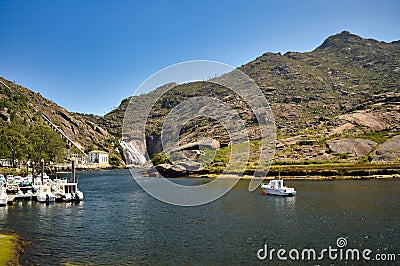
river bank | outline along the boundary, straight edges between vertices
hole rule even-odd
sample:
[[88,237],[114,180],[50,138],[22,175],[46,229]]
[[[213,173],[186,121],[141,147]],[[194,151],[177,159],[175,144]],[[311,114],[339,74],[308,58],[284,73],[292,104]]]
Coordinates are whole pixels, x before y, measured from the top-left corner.
[[[281,178],[293,180],[333,180],[350,179],[354,180],[383,179],[400,178],[400,164],[365,164],[343,163],[329,163],[327,164],[313,164],[273,165],[269,168],[264,169],[266,176],[257,177],[260,179],[268,179]],[[161,177],[172,177],[201,178],[238,178],[239,174],[241,179],[253,179],[255,174],[255,169],[246,169],[245,171],[241,171],[228,173],[223,173],[223,171],[213,171],[213,169],[204,169],[200,171],[187,172],[184,168],[180,167],[175,168],[170,165],[159,165],[155,167],[142,168],[143,170],[141,173],[145,176],[155,175]],[[157,171],[161,168],[162,171]]]
[[[383,175],[361,176],[317,176],[319,175],[313,176],[285,176],[281,175],[279,178],[287,180],[308,180],[306,181],[315,180],[321,181],[328,180],[326,181],[333,180],[358,180],[381,179],[400,179],[399,173],[394,175]],[[190,178],[238,178],[238,176],[233,174],[219,174],[221,175],[214,174],[200,175],[192,174],[185,177]],[[268,175],[264,178],[260,178],[249,175],[243,175],[239,177],[239,179],[246,180],[254,179],[265,180],[271,180],[277,178],[276,176],[272,176]]]
[[21,265],[20,260],[20,255],[24,253],[24,247],[27,243],[23,241],[22,237],[15,233],[10,231],[6,231],[0,230],[0,265]]

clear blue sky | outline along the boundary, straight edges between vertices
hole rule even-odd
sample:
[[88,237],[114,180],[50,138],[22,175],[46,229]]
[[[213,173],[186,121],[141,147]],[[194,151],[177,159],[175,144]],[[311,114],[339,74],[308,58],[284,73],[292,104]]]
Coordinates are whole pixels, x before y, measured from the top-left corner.
[[155,72],[172,64],[194,59],[219,61],[236,67],[254,59],[265,52],[310,51],[319,45],[330,35],[346,30],[366,38],[373,38],[388,42],[400,39],[400,1],[322,1],[244,1],[224,0],[138,1],[64,0],[6,1],[0,0],[0,75],[39,93],[71,111],[103,115],[118,105],[122,99],[132,95],[138,86]]

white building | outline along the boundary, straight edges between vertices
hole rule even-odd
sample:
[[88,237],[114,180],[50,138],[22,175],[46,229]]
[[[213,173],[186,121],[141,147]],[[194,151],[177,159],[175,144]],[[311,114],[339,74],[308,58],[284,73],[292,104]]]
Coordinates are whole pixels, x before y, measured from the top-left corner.
[[0,159],[0,166],[3,167],[11,167],[13,166],[12,161],[11,159]]
[[74,154],[68,154],[66,158],[68,159],[66,160],[72,160],[70,159],[74,158],[78,165],[79,164],[83,164],[87,162],[87,160],[86,156],[81,156],[83,155],[72,153]]
[[99,167],[108,167],[109,165],[109,158],[108,153],[104,151],[95,150],[90,152],[89,153],[88,158],[88,162],[91,163],[98,163],[99,165]]

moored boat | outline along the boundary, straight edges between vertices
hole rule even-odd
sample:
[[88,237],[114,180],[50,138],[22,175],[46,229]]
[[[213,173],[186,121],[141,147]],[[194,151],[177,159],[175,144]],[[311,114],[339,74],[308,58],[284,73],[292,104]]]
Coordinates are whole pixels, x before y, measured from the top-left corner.
[[46,185],[39,185],[38,187],[37,185],[37,190],[35,194],[34,194],[39,202],[55,202],[56,197],[55,196],[51,191],[51,187]]
[[5,175],[0,174],[0,187],[1,185],[5,186],[6,182],[6,180],[4,176]]
[[84,197],[82,192],[78,189],[77,184],[78,183],[70,183],[63,182],[59,183],[57,188],[56,197],[58,200],[68,202],[73,201],[77,202],[78,201],[82,201]]
[[34,180],[34,185],[43,185],[50,184],[51,182],[51,180],[49,176],[44,172],[43,175],[43,183],[42,181],[42,177],[40,173],[38,174]]
[[0,206],[4,206],[7,205],[8,200],[8,196],[6,192],[6,188],[4,186],[0,185]]
[[263,189],[264,194],[276,195],[281,196],[296,196],[296,191],[294,188],[290,188],[285,186],[282,179],[273,179],[275,180],[270,180],[268,184],[261,184],[261,188]]

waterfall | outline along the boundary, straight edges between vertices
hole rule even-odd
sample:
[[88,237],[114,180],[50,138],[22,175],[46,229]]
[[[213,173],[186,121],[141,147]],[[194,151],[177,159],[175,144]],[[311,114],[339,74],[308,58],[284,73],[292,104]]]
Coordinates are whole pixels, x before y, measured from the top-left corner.
[[140,165],[145,164],[147,160],[146,159],[132,143],[128,143],[122,140],[119,140],[119,142],[124,151],[125,159],[127,165]]

